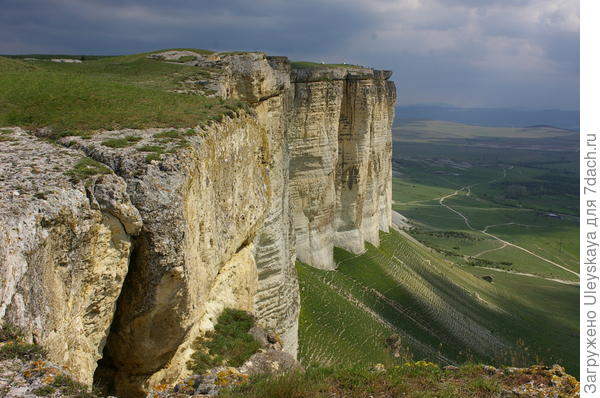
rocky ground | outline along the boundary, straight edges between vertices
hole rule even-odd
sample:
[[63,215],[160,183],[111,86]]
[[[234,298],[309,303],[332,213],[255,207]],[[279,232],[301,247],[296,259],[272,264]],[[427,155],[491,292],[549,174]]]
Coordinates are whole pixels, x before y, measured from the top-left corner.
[[[266,349],[256,354],[240,368],[222,367],[212,369],[204,375],[191,375],[175,385],[157,385],[146,398],[225,397],[294,397],[298,398],[319,397],[421,397],[424,392],[444,397],[545,398],[570,398],[579,397],[579,382],[558,365],[552,367],[537,365],[526,368],[511,367],[500,369],[489,366],[472,365],[461,367],[448,366],[442,370],[432,363],[422,361],[409,363],[387,369],[381,363],[362,373],[355,370],[325,371],[316,376],[314,371],[302,371],[289,355],[273,349]],[[42,396],[57,398],[99,398],[85,386],[74,381],[66,370],[50,362],[38,358],[6,357],[6,346],[13,343],[1,343],[0,353],[0,396],[8,398],[34,398]],[[269,370],[273,375],[266,379],[252,377]]]

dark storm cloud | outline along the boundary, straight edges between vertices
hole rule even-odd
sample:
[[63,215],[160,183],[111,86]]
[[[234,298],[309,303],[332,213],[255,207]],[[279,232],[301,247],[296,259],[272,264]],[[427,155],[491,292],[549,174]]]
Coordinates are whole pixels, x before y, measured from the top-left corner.
[[459,105],[551,107],[573,109],[578,107],[579,51],[579,13],[577,0],[218,0],[146,0],[0,0],[0,53],[61,53],[112,54],[138,52],[171,47],[195,47],[219,50],[261,50],[274,54],[285,54],[292,58],[331,62],[351,62],[394,70],[401,103],[430,102],[445,102]]

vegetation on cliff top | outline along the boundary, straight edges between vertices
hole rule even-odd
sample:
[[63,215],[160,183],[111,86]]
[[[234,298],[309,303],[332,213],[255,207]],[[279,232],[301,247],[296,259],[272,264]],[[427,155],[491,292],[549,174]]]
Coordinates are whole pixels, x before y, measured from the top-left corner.
[[80,63],[58,63],[46,61],[25,61],[0,57],[0,126],[20,126],[28,128],[37,128],[47,126],[59,131],[159,127],[190,127],[203,124],[210,120],[217,120],[224,114],[229,114],[242,105],[238,102],[206,97],[201,95],[187,95],[171,92],[182,88],[183,82],[200,80],[208,76],[208,69],[146,58],[148,53],[125,56],[101,58]]
[[299,69],[303,69],[314,68],[312,69],[321,68],[364,68],[363,66],[352,64],[332,64],[320,63],[304,61],[292,61],[291,64],[292,68]]

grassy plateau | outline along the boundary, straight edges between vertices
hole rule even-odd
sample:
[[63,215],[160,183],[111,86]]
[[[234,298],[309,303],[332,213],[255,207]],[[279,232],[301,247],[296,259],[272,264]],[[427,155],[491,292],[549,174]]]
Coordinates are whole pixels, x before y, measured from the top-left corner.
[[30,61],[0,57],[0,126],[19,126],[27,128],[50,127],[58,131],[86,131],[105,129],[160,127],[193,127],[217,118],[238,108],[242,104],[201,95],[181,95],[173,91],[185,89],[187,82],[205,78],[211,71],[205,68],[147,58],[147,54],[132,55],[85,60],[81,63],[60,63],[43,60]]

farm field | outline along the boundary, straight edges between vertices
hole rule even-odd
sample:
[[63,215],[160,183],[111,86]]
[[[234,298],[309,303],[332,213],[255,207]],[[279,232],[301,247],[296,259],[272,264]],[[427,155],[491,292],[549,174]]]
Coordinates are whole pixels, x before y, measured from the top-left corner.
[[[513,141],[535,142],[536,150],[511,149],[511,147],[493,148],[476,145],[480,137],[474,135],[477,130],[475,126],[466,126],[462,136],[454,131],[458,126],[452,123],[443,145],[429,130],[435,130],[440,136],[447,124],[440,122],[420,122],[424,132],[417,143],[414,139],[416,125],[394,129],[394,209],[413,221],[412,236],[438,251],[448,259],[463,265],[468,264],[531,274],[574,282],[578,280],[579,243],[578,238],[578,179],[577,152],[569,150],[569,145],[560,154],[553,150],[566,140],[572,140],[573,132],[545,127],[522,129],[482,128],[482,136],[489,140],[493,132]],[[514,130],[523,131],[524,138],[515,138]],[[422,143],[428,136],[430,141]]]
[[[578,164],[573,132],[546,127],[520,129],[482,128],[437,122],[412,122],[394,129],[394,148],[393,209],[409,219],[411,229],[381,234],[380,248],[369,245],[366,253],[357,256],[336,248],[337,271],[322,271],[297,263],[301,283],[300,358],[304,364],[395,363],[410,357],[444,364],[474,361],[498,365],[525,365],[536,362],[563,364],[573,374],[578,374],[578,296],[579,292],[578,191]],[[399,336],[403,349],[394,356],[388,344],[392,335]]]

